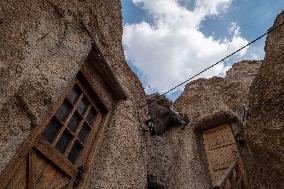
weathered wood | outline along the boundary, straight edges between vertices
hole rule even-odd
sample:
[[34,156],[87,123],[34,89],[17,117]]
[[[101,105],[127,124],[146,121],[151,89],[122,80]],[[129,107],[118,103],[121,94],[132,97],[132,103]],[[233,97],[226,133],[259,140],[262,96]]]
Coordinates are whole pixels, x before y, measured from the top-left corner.
[[36,189],[35,187],[36,179],[36,175],[35,177],[36,171],[36,165],[35,161],[36,161],[35,159],[36,153],[35,149],[33,149],[29,152],[28,157],[28,162],[29,160],[28,165],[28,188],[31,189]]
[[225,173],[221,178],[219,182],[218,181],[216,185],[214,185],[214,188],[223,188],[225,185],[230,176],[231,176],[237,165],[237,161],[234,161],[226,171]]
[[[85,167],[85,173],[87,173],[83,175],[82,180],[86,180],[89,176],[89,171],[91,167],[91,162],[94,162],[94,159],[99,150],[99,148],[103,140],[103,133],[105,132],[106,126],[104,126],[108,123],[112,116],[112,112],[109,112],[109,114],[99,114],[102,116],[100,120],[97,124],[101,126],[97,128],[97,131],[93,131],[96,133],[96,138],[95,136],[93,140],[90,140],[90,146],[89,144],[90,151],[87,150],[85,151],[89,153],[86,153],[87,160],[86,161],[88,162]],[[85,188],[85,182],[81,182],[78,188]]]
[[72,177],[76,174],[76,170],[74,166],[65,158],[53,147],[47,142],[43,139],[40,139],[37,144],[35,144],[36,149],[37,149],[44,155],[52,162],[56,165],[63,171],[71,177]]
[[65,186],[71,181],[71,177],[68,176],[63,172],[51,162],[50,162],[41,155],[42,154],[37,153],[37,154],[33,160],[34,165],[38,166],[35,168],[38,170],[43,170],[35,173],[36,182],[35,184],[35,188],[53,188],[51,189],[57,188],[61,188]]
[[[0,177],[3,181],[0,186],[0,189],[5,188],[21,189],[32,188],[73,188],[73,184],[74,178],[77,172],[77,167],[84,165],[88,171],[92,160],[92,156],[97,150],[102,137],[102,133],[97,131],[103,131],[105,127],[104,123],[108,110],[92,91],[90,95],[88,89],[92,87],[84,87],[89,83],[84,81],[84,85],[77,80],[71,82],[64,94],[58,101],[46,118],[42,121],[40,126],[33,131],[29,139],[23,144],[23,148],[17,151],[17,153],[13,159],[9,164]],[[42,137],[41,134],[64,101],[75,84],[79,86],[83,92],[76,102],[65,120],[58,120],[63,125],[55,140],[51,144]],[[80,100],[84,97],[87,98],[90,104],[82,115],[82,119],[76,130],[71,132],[68,126],[73,114],[79,105]],[[90,128],[90,132],[86,141],[84,144],[79,141],[79,132],[83,125],[83,121],[87,123],[87,115],[92,107],[97,113],[93,124]],[[70,131],[74,138],[68,146],[63,156],[55,147],[65,129]],[[81,144],[83,148],[74,165],[67,159],[75,140]],[[82,186],[86,178],[87,173],[83,173],[79,188]],[[95,96],[95,101],[91,98]]]
[[8,184],[6,186],[1,184],[1,188],[10,189],[27,189],[28,187],[28,179],[27,181],[28,175],[28,158],[25,158],[21,161],[19,162],[21,163],[20,166],[15,171],[13,177],[13,178],[8,180]]
[[[237,160],[235,161],[234,161],[226,171],[222,178],[221,178],[217,184],[212,187],[215,189],[241,189],[246,188],[244,185],[243,175],[239,166],[240,166],[239,163],[241,163]],[[228,182],[230,186],[229,187],[227,186]]]
[[243,177],[241,176],[238,180],[236,184],[236,189],[242,189],[243,181]]
[[230,166],[231,163],[237,159],[237,146],[235,142],[234,136],[232,132],[231,127],[230,125],[226,124],[227,125],[222,125],[208,130],[203,133],[203,137],[206,155],[208,161],[209,171],[211,176],[212,184],[216,186],[217,183],[225,173],[226,169]]
[[14,156],[4,170],[0,176],[1,183],[0,188],[1,189],[5,188],[10,180],[13,176],[20,166],[22,166],[22,159],[26,159],[29,152],[37,141],[36,141],[38,136],[45,128],[49,122],[52,116],[54,115],[64,99],[65,99],[66,95],[71,89],[76,81],[77,80],[72,80],[66,87],[63,92],[62,96],[56,101],[51,109],[47,114],[45,118],[41,120],[38,126],[34,128],[30,136],[17,150]]

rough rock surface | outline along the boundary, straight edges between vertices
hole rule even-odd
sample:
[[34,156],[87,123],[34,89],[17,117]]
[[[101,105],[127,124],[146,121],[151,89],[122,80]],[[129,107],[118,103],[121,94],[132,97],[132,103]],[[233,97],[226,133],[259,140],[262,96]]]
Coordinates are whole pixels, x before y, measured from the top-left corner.
[[[249,99],[249,104],[250,102],[248,120],[245,129],[246,137],[251,151],[252,159],[248,162],[250,170],[250,175],[252,176],[253,188],[284,188],[284,106],[284,26],[282,26],[268,35],[266,42],[265,50],[266,54],[263,63],[260,68],[259,72],[252,84]],[[274,24],[274,26],[284,22],[284,10],[277,18]]]
[[209,79],[199,79],[191,82],[187,84],[183,93],[175,102],[175,107],[181,111],[187,113],[193,122],[197,122],[207,117],[219,112],[231,112],[237,116],[242,120],[243,112],[244,108],[248,106],[248,100],[249,88],[254,78],[257,73],[261,63],[260,61],[242,61],[235,64],[227,72],[225,78],[218,77],[214,77]]
[[196,135],[192,131],[187,125],[185,128],[173,128],[169,130],[160,136],[156,135],[151,136],[150,141],[150,150],[149,148],[150,157],[148,175],[148,183],[150,187],[162,189],[167,188],[202,189],[206,189],[211,188],[210,180],[207,174],[206,169],[204,165],[203,159],[201,154],[197,153],[199,144],[198,144]]
[[174,103],[174,107],[178,109],[181,113],[187,114],[190,120],[189,124],[183,127],[173,127],[160,136],[151,136],[150,141],[150,153],[151,157],[149,163],[148,180],[151,186],[162,188],[196,188],[200,189],[207,188],[211,188],[210,176],[208,172],[206,159],[201,151],[201,137],[198,129],[209,127],[218,124],[222,124],[224,121],[229,122],[241,121],[243,114],[243,110],[248,104],[248,97],[250,85],[258,71],[261,64],[259,61],[242,61],[236,64],[227,72],[226,78],[214,77],[210,79],[198,79],[187,84],[183,93]]
[[[86,0],[82,1],[72,0],[64,0],[60,1],[52,0],[45,1],[27,0],[2,0],[0,4],[0,77],[1,82],[0,91],[0,174],[20,146],[38,124],[46,115],[55,102],[62,94],[64,89],[70,81],[74,79],[80,68],[85,63],[92,46],[90,38],[79,23],[80,19],[84,21],[97,41],[98,45],[128,96],[128,100],[116,104],[112,113],[110,123],[106,129],[105,139],[89,175],[89,183],[85,188],[143,188],[147,183],[147,175],[145,141],[139,136],[137,131],[143,111],[138,112],[138,107],[146,103],[144,91],[138,79],[126,64],[123,53],[122,44],[122,25],[121,2],[117,0]],[[104,100],[108,95],[101,92],[100,97]]]
[[155,94],[149,95],[147,96],[148,110],[148,115],[150,116],[152,124],[153,124],[150,132],[153,134],[161,135],[163,133],[168,129],[171,127],[179,126],[183,126],[187,124],[189,121],[187,116],[183,114],[181,114],[177,111],[174,108],[172,102],[169,101],[166,97],[167,96],[161,96],[157,93],[153,93]]

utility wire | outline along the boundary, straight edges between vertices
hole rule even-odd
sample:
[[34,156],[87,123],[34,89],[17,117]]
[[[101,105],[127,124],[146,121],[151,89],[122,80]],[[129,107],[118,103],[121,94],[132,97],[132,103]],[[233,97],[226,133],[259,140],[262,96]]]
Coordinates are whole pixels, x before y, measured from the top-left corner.
[[271,32],[280,27],[283,25],[284,25],[284,22],[280,24],[275,27],[270,29],[265,33],[260,36],[254,40],[250,42],[244,46],[230,54],[225,57],[214,64],[210,66],[193,76],[179,84],[178,85],[163,93],[161,94],[164,95],[172,91],[177,88],[186,83],[192,79],[198,76],[208,70],[220,63],[227,59],[233,55],[237,53],[254,43],[262,38]]
[[[170,92],[174,90],[184,84],[196,77],[200,75],[206,71],[210,69],[218,64],[219,64],[230,57],[244,49],[254,43],[262,38],[273,31],[279,28],[283,25],[284,25],[284,22],[283,22],[278,25],[267,30],[267,32],[261,35],[255,39],[248,43],[244,46],[230,54],[223,58],[217,62],[206,68],[193,76],[177,85],[176,86],[161,94],[161,95],[165,95]],[[150,104],[157,100],[155,99],[154,99],[151,101],[146,103],[145,105],[141,106],[141,108],[145,107],[148,104]]]
[[[284,22],[283,22],[278,25],[274,27],[269,28],[266,33],[263,34],[258,37],[239,49],[228,55],[217,62],[206,68],[188,79],[182,82],[174,87],[163,93],[160,95],[165,95],[170,92],[181,86],[189,81],[205,72],[210,69],[219,64],[230,57],[244,49],[262,38],[268,34],[279,28],[284,25]],[[86,25],[82,19],[81,22],[80,22],[83,27],[83,28],[87,33],[91,39],[91,40],[99,55],[99,59],[100,58],[104,57],[99,49],[95,39]],[[148,105],[149,104],[150,104],[157,100],[155,99],[139,107],[142,108]],[[149,87],[151,90],[150,86]]]

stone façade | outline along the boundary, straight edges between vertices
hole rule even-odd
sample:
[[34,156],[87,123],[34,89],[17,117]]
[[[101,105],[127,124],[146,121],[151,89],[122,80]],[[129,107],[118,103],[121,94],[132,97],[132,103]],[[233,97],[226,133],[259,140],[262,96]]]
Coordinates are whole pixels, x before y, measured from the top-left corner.
[[[249,106],[247,122],[244,129],[250,152],[251,159],[248,160],[249,169],[252,181],[252,188],[283,188],[284,184],[284,121],[284,41],[284,27],[283,25],[267,36],[265,50],[266,54],[259,71],[251,87],[249,97]],[[284,10],[276,19],[273,26],[274,27],[284,22]]]
[[[237,123],[237,132],[244,133],[248,144],[242,151],[246,161],[251,181],[254,188],[273,188],[282,186],[283,168],[283,138],[281,134],[283,130],[283,31],[283,26],[268,36],[266,44],[266,56],[264,61],[243,61],[234,65],[227,73],[225,78],[214,77],[210,79],[199,79],[188,84],[183,93],[172,105],[182,113],[187,114],[191,121],[186,126],[180,127],[169,127],[162,135],[143,136],[139,135],[138,129],[146,119],[147,107],[141,108],[146,102],[146,96],[138,79],[126,64],[121,43],[122,29],[121,5],[119,1],[112,0],[80,1],[29,1],[25,0],[21,1],[12,0],[0,2],[0,78],[2,82],[0,88],[0,175],[24,142],[46,116],[70,81],[74,79],[80,70],[88,77],[94,89],[110,111],[100,150],[93,156],[90,170],[83,188],[201,188],[210,188],[211,186],[199,131],[226,122]],[[80,24],[80,20],[84,21],[95,39],[102,54],[106,60],[108,71],[118,86],[109,83],[95,64],[97,62],[88,61],[93,50],[90,37]],[[112,86],[122,91],[123,99],[113,91]],[[275,25],[283,20],[283,12],[277,19]],[[250,112],[246,118],[247,108]]]
[[[155,135],[150,137],[150,145],[149,149],[150,157],[148,174],[149,184],[154,188],[212,188],[201,136],[201,132],[209,128],[226,123],[231,123],[233,128],[234,135],[240,135],[244,138],[244,142],[238,147],[247,172],[247,181],[249,188],[283,188],[283,128],[284,124],[283,89],[284,84],[283,80],[284,76],[283,69],[283,36],[284,30],[282,26],[268,35],[265,48],[266,55],[263,61],[242,61],[233,65],[224,78],[219,77],[215,77],[208,79],[198,79],[187,84],[183,93],[176,101],[170,104],[180,111],[180,113],[187,114],[190,119],[189,123],[184,127],[171,127],[161,135]],[[273,26],[274,27],[283,22],[284,11],[277,18]]]
[[[64,89],[76,76],[80,70],[88,77],[94,89],[109,110],[110,114],[104,134],[100,150],[94,155],[85,188],[143,188],[147,183],[147,156],[145,139],[140,137],[137,130],[141,121],[145,115],[145,110],[137,108],[146,103],[145,95],[141,84],[125,62],[122,46],[122,26],[121,3],[115,0],[57,1],[42,1],[28,0],[19,1],[13,0],[9,1],[3,0],[0,4],[0,77],[1,82],[0,91],[0,174],[2,172],[33,131],[39,127],[41,120],[45,119],[49,111],[63,94]],[[117,98],[111,88],[100,74],[95,64],[100,62],[93,63],[87,60],[92,52],[92,41],[80,23],[83,19],[94,38],[120,88],[125,93],[126,99]]]
[[[206,160],[202,147],[203,143],[199,131],[225,123],[232,123],[237,124],[235,132],[242,132],[243,112],[248,108],[248,102],[249,88],[261,65],[261,61],[242,61],[233,65],[231,69],[227,71],[225,78],[215,77],[208,79],[198,79],[187,84],[183,93],[174,103],[168,105],[172,105],[182,113],[187,115],[190,120],[188,124],[182,127],[172,127],[161,135],[154,135],[150,137],[150,144],[149,148],[150,158],[148,174],[149,183],[153,186],[159,188],[211,188],[210,176],[208,172]],[[244,150],[245,155],[248,153]]]

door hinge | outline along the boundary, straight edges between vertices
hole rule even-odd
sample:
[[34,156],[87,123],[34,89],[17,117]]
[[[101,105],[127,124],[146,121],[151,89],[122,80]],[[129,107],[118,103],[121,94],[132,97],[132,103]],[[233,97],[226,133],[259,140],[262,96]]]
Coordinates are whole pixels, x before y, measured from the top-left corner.
[[85,167],[86,166],[82,165],[78,167],[78,171],[75,177],[73,185],[75,187],[79,186],[80,183],[83,175],[85,171]]

